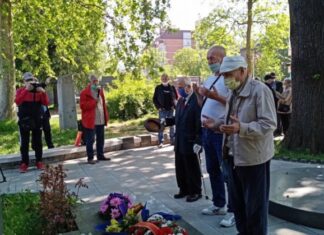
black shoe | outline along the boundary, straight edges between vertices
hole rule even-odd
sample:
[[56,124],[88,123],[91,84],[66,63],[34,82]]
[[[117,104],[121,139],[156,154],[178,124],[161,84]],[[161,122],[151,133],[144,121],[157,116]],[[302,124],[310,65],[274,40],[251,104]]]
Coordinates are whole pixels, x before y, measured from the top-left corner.
[[96,159],[99,161],[110,161],[111,159],[112,158],[101,157]]
[[188,195],[186,199],[187,202],[193,202],[198,200],[203,196],[200,194],[195,194],[191,195]]
[[176,194],[175,193],[173,197],[175,198],[173,199],[180,199],[186,197],[186,194],[185,194],[181,192],[180,192]]
[[96,160],[95,162],[92,158],[90,161],[89,159],[87,163],[89,164],[93,164],[92,165],[96,163]]

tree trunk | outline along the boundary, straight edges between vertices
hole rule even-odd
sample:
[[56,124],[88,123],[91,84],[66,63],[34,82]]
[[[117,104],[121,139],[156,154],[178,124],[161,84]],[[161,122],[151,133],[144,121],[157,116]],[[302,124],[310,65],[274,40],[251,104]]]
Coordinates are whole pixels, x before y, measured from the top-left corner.
[[247,26],[246,51],[246,56],[248,67],[249,74],[252,74],[253,72],[252,60],[251,43],[251,38],[253,19],[253,3],[256,1],[254,0],[248,0],[248,4],[247,2],[248,8],[248,17]]
[[0,120],[12,118],[15,116],[14,107],[15,85],[15,74],[14,61],[13,42],[12,19],[11,5],[10,0],[0,0]]
[[324,89],[324,19],[323,15],[324,9],[324,0],[318,0],[307,1],[303,0],[289,0],[291,24],[292,71],[293,105],[293,110],[290,127],[287,137],[284,142],[286,147],[293,150],[302,149],[310,150],[313,153],[324,153],[324,97],[323,93]]

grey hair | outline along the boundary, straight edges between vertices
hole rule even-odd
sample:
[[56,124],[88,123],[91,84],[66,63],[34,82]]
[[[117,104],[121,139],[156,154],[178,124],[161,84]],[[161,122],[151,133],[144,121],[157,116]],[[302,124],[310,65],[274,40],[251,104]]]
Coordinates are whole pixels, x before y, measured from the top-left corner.
[[213,53],[217,51],[218,52],[222,53],[224,57],[225,55],[226,57],[226,50],[223,46],[215,45],[211,47],[208,51],[209,53]]
[[178,84],[180,82],[184,82],[185,86],[191,86],[192,84],[191,79],[187,77],[182,77],[178,78],[177,82],[178,80]]

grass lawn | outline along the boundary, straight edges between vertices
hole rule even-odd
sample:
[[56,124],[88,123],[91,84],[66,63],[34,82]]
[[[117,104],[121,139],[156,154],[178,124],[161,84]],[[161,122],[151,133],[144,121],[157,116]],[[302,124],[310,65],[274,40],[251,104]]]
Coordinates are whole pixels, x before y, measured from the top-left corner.
[[[130,136],[147,133],[143,125],[144,121],[149,117],[154,117],[154,113],[150,115],[147,115],[137,119],[125,121],[113,120],[109,121],[108,127],[105,132],[105,138],[112,138],[126,136]],[[16,121],[0,121],[0,155],[16,153],[19,153],[19,142],[18,127]],[[53,142],[55,146],[71,145],[74,144],[75,139],[77,130],[72,129],[64,130],[60,130],[59,125],[59,116],[51,117],[51,124],[52,130]],[[47,148],[44,140],[43,142],[44,148]]]
[[4,234],[8,235],[23,234],[28,234],[41,235],[42,221],[39,212],[39,203],[40,199],[39,194],[28,192],[23,192],[15,194],[0,195],[0,201],[2,209],[1,213],[2,213],[4,225]]
[[301,160],[307,162],[319,162],[324,161],[324,154],[319,154],[315,155],[310,153],[310,151],[306,150],[297,150],[295,151],[289,150],[283,147],[282,142],[282,140],[275,139],[275,155],[274,159],[282,159],[293,161],[299,161]]

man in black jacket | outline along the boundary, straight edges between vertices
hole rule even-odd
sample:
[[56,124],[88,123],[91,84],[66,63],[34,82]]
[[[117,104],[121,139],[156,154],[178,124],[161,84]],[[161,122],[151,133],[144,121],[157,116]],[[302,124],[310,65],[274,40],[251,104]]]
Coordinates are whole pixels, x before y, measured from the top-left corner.
[[179,192],[173,196],[176,199],[186,197],[186,202],[194,202],[201,198],[201,183],[200,167],[197,155],[202,149],[200,140],[201,132],[200,107],[198,104],[196,95],[193,92],[191,84],[189,80],[180,80],[178,84],[178,91],[181,96],[176,106],[175,123],[176,128],[175,141],[175,162],[176,176]]
[[[154,106],[158,109],[159,113],[159,118],[162,123],[165,119],[173,117],[176,101],[178,97],[177,93],[174,87],[175,86],[170,85],[169,83],[169,79],[167,74],[163,74],[161,77],[161,84],[157,86],[156,86],[153,98]],[[163,145],[164,138],[163,137],[163,131],[160,131],[158,136],[159,138],[159,147],[161,148]],[[172,125],[170,128],[170,136],[171,144],[173,144],[174,140],[174,128]]]

